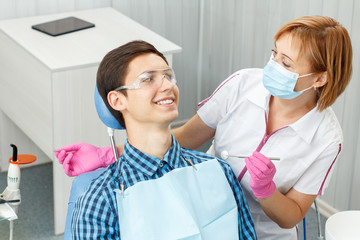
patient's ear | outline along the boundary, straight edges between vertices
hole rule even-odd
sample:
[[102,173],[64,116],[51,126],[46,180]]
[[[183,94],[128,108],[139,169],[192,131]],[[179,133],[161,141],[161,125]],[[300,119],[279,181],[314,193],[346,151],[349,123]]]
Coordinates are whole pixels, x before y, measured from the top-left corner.
[[114,110],[121,111],[125,109],[126,109],[127,105],[127,99],[125,95],[118,91],[110,91],[107,96],[107,100],[109,104]]

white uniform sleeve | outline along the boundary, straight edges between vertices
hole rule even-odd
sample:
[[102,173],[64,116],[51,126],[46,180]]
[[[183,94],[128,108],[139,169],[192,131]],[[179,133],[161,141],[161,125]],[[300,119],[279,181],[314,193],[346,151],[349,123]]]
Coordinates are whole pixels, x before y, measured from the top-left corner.
[[197,112],[199,116],[206,125],[214,129],[216,129],[218,122],[224,117],[228,110],[232,102],[237,99],[236,95],[238,90],[237,82],[239,81],[238,77],[239,73],[237,72],[232,75],[220,84],[216,90],[215,90],[211,96],[199,103],[199,108]]
[[299,180],[296,183],[293,188],[299,192],[306,194],[323,195],[325,189],[328,185],[333,171],[341,150],[341,144],[333,144],[328,147],[319,157],[317,160],[312,163],[312,164]]

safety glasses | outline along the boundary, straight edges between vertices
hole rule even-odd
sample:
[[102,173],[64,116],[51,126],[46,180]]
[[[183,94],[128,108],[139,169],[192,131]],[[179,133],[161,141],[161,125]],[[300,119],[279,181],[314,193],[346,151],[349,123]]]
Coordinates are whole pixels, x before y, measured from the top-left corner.
[[170,68],[165,68],[167,69],[157,69],[148,71],[141,74],[136,78],[133,84],[125,86],[121,86],[113,90],[116,91],[127,89],[152,89],[159,88],[162,84],[164,80],[165,79],[171,83],[171,84],[175,85],[177,81],[176,80],[174,71]]

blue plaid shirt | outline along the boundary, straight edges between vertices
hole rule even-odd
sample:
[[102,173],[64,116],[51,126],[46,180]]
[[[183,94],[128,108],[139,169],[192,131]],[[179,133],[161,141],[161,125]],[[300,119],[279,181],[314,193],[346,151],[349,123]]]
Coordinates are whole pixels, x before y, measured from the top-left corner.
[[[74,210],[72,220],[72,225],[73,239],[120,239],[117,205],[114,189],[119,189],[119,183],[118,174],[115,162],[97,178],[93,180],[85,193],[77,200]],[[182,158],[181,153],[195,164],[200,163],[207,160],[214,159],[214,156],[192,150],[181,148],[178,142],[172,137],[173,144],[162,160],[143,153],[126,142],[124,149],[123,154],[120,158],[121,165],[121,181],[125,189],[141,181],[160,178],[165,174],[177,168],[185,167],[190,165]],[[230,166],[223,160],[217,158],[227,178],[235,197],[238,207],[238,215],[239,239],[256,239],[256,235],[252,218],[242,190],[239,183]]]

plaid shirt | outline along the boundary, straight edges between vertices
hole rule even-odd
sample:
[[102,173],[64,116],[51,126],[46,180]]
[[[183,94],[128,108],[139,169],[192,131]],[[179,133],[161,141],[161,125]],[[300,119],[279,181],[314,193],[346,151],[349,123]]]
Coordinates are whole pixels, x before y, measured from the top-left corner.
[[[120,235],[117,206],[116,198],[114,190],[119,188],[118,172],[116,168],[116,163],[112,163],[100,176],[93,180],[85,193],[77,200],[74,210],[72,220],[72,230],[74,239],[120,239]],[[190,165],[182,158],[181,153],[195,164],[215,158],[213,156],[200,152],[187,149],[181,148],[178,142],[172,137],[173,144],[162,160],[143,153],[126,142],[122,156],[120,157],[121,181],[125,189],[141,181],[160,178],[165,174],[177,168],[185,167]],[[223,160],[217,159],[227,178],[235,197],[238,208],[239,239],[256,239],[256,235],[252,218],[242,190],[239,183],[230,166]]]

